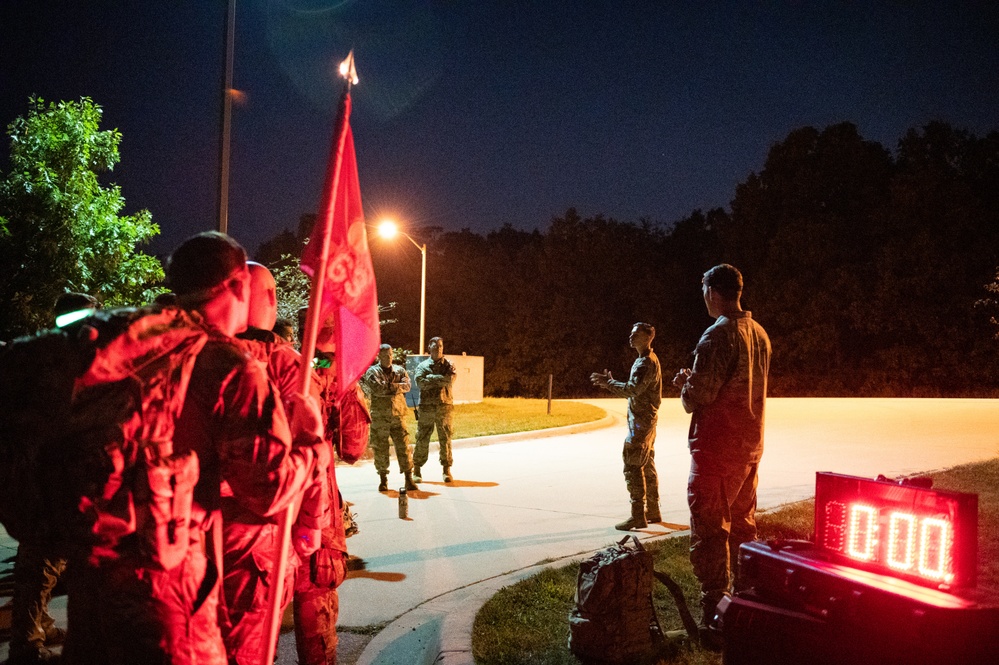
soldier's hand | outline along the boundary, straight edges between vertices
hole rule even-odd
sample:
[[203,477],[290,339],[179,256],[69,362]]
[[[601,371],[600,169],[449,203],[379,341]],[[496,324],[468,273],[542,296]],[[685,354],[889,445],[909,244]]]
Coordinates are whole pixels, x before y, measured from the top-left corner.
[[321,544],[321,530],[317,529],[311,529],[297,525],[293,526],[292,540],[296,552],[304,561],[313,553],[318,550]]
[[303,395],[295,393],[288,398],[289,420],[293,441],[305,445],[309,445],[323,438],[323,423],[318,401],[313,395]]
[[590,379],[593,384],[602,387],[606,387],[613,378],[609,370],[605,369],[602,373],[598,372],[595,372],[590,375]]
[[685,368],[678,371],[673,380],[673,385],[679,388],[682,388],[691,374],[691,370],[686,368]]

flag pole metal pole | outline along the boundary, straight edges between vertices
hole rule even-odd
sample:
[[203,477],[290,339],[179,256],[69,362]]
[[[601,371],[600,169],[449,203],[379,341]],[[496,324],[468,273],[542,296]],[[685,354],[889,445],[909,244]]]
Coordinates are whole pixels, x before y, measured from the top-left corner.
[[223,103],[220,135],[220,158],[219,207],[219,231],[227,234],[228,218],[229,176],[232,91],[234,45],[236,0],[229,0],[226,27],[225,66],[223,85]]
[[[348,64],[345,84],[339,107],[336,125],[337,149],[331,180],[327,181],[323,201],[323,218],[316,221],[326,225],[319,267],[312,276],[310,298],[301,353],[299,380],[299,393],[307,396],[310,391],[312,358],[315,352],[319,323],[318,313],[322,299],[327,268],[333,213],[339,181],[350,110],[350,90],[353,68],[353,54],[351,50],[347,60]],[[291,531],[298,502],[294,500],[281,515],[279,523],[279,548],[274,580],[271,587],[266,623],[268,630],[263,663],[269,665],[274,662],[281,620],[281,602],[283,581],[287,568]]]

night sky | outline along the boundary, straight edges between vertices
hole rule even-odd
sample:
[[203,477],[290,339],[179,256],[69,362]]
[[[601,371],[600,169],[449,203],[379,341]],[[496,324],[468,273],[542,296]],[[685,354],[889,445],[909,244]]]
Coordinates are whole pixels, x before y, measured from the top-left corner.
[[[769,147],[799,126],[854,122],[863,136],[892,148],[907,129],[938,119],[980,135],[999,129],[999,2],[643,2],[578,0],[573,2],[324,0],[238,0],[234,84],[242,100],[233,110],[229,231],[253,252],[259,243],[316,210],[341,82],[333,72],[352,47],[361,81],[354,89],[353,126],[366,210],[370,221],[390,213],[404,225],[487,232],[507,223],[522,229],[542,228],[572,205],[585,217],[599,213],[623,221],[672,222],[699,208],[727,207],[739,182],[762,167]],[[105,127],[122,131],[121,162],[105,181],[121,185],[129,211],[148,208],[163,232],[149,250],[163,255],[188,234],[217,227],[218,156],[226,1],[2,0],[0,9],[0,123],[26,113],[29,94],[53,101],[90,96],[105,109]],[[0,169],[7,170],[5,138]]]

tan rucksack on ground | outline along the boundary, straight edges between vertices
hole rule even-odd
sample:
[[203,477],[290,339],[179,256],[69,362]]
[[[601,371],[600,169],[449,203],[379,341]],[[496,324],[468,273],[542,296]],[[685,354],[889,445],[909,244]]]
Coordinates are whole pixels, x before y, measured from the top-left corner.
[[580,563],[574,608],[569,617],[570,630],[568,644],[571,653],[586,665],[620,665],[638,663],[653,656],[655,649],[662,641],[662,634],[652,602],[653,564],[652,554],[646,551],[635,536],[629,535],[616,544],[598,552]]

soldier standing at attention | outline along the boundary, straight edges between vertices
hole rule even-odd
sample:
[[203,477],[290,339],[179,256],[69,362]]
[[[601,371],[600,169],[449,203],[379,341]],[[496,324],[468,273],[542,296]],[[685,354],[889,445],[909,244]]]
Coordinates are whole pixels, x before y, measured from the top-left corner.
[[428,461],[430,439],[436,426],[439,442],[439,458],[443,471],[443,479],[446,484],[452,481],[451,471],[452,461],[451,443],[453,427],[453,403],[452,386],[456,372],[453,364],[444,357],[444,343],[441,337],[434,337],[429,341],[428,350],[430,357],[419,364],[415,372],[415,379],[420,392],[419,414],[414,459],[414,480],[418,482],[422,481],[421,467]]
[[608,370],[591,374],[591,380],[594,385],[600,386],[619,396],[628,398],[628,416],[629,432],[623,447],[624,475],[631,501],[631,517],[614,527],[619,530],[629,530],[647,527],[648,522],[661,522],[657,474],[654,461],[654,447],[658,411],[661,401],[662,378],[659,361],[651,346],[655,333],[655,328],[649,324],[640,322],[633,325],[628,344],[638,352],[638,357],[632,366],[628,382],[615,381]]
[[692,414],[689,435],[691,466],[688,484],[688,502],[691,514],[690,560],[701,587],[702,618],[701,625],[702,643],[710,644],[716,607],[721,598],[729,593],[735,575],[740,544],[756,538],[757,469],[763,452],[764,411],[772,345],[766,332],[740,304],[743,282],[741,273],[731,265],[721,264],[707,271],[702,278],[702,292],[708,314],[717,320],[702,335],[697,345],[692,369],[681,369],[672,382],[681,389],[681,402],[686,412]]
[[393,442],[400,470],[405,476],[405,489],[410,490],[419,489],[413,481],[411,460],[409,449],[410,439],[406,421],[408,411],[405,396],[411,386],[409,375],[403,367],[392,364],[392,346],[382,343],[378,356],[378,363],[369,368],[361,380],[361,386],[371,401],[371,421],[369,444],[374,451],[375,466],[380,478],[378,491],[388,491],[389,449],[389,437]]

